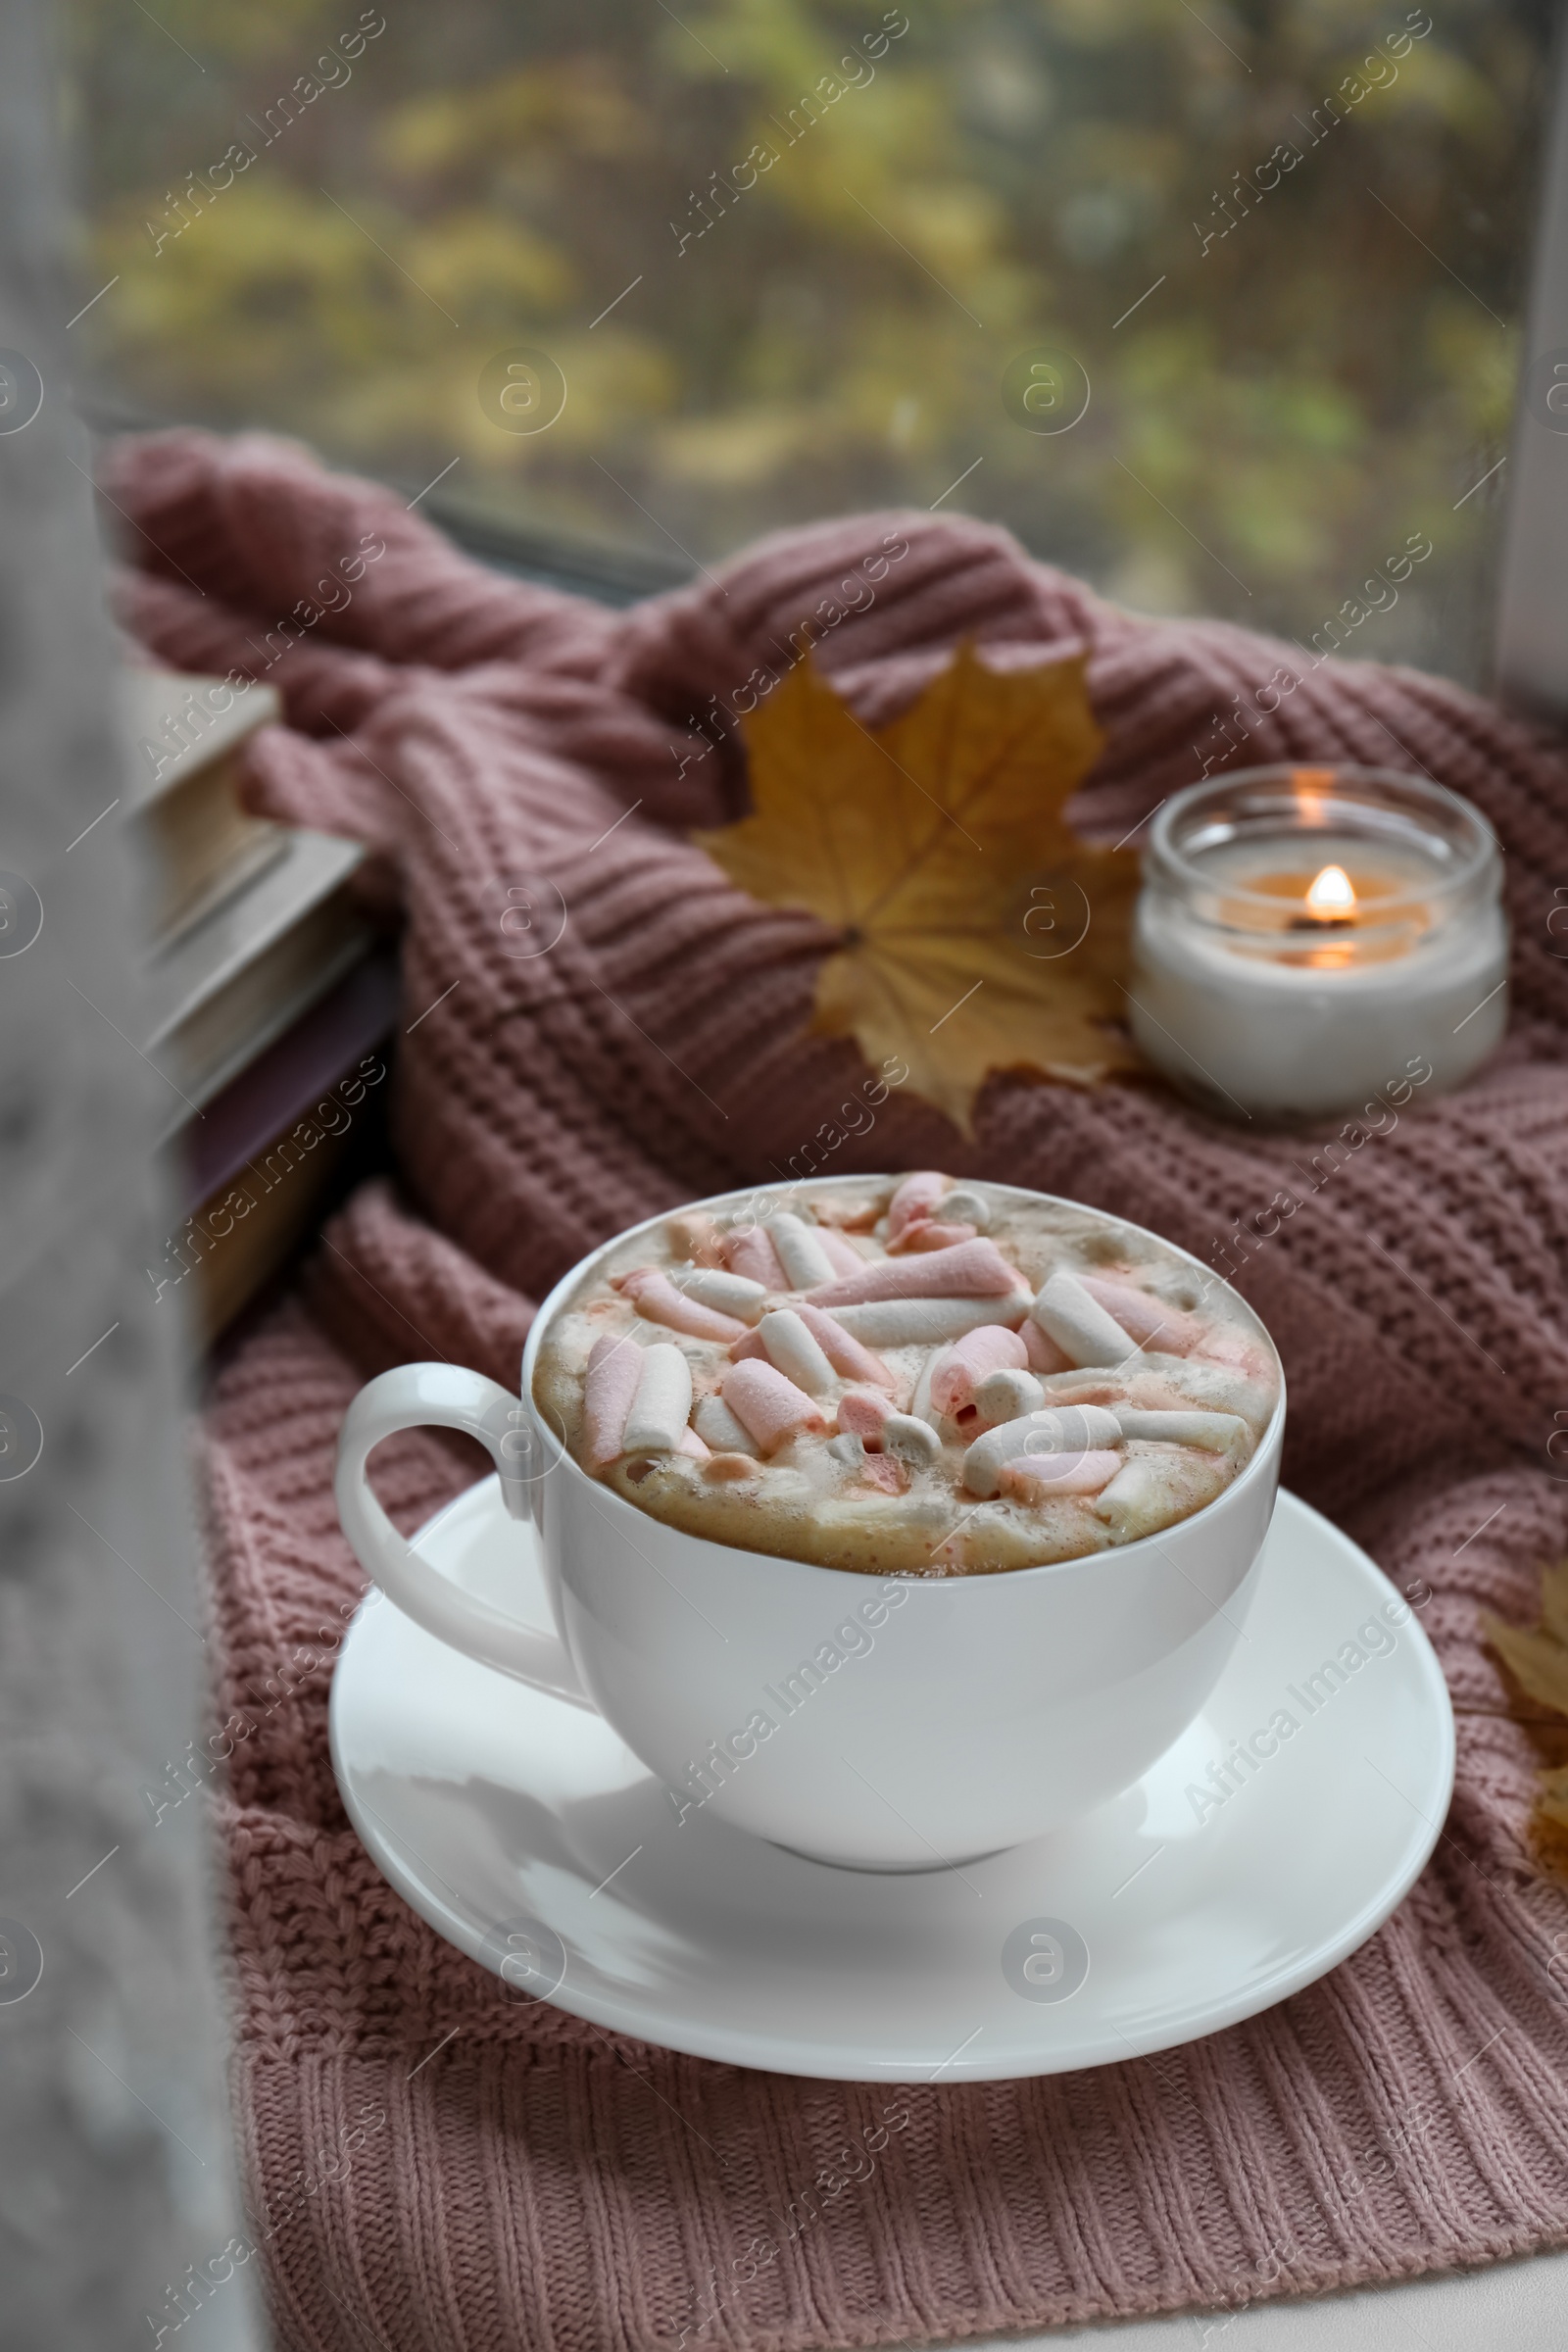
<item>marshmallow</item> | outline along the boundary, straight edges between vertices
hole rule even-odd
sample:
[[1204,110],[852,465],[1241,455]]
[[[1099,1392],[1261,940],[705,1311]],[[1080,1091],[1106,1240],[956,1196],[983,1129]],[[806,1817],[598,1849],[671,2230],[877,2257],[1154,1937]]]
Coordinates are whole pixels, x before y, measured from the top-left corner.
[[857,1432],[845,1430],[828,1442],[826,1450],[831,1457],[855,1470],[862,1466],[866,1457],[863,1437]]
[[733,1454],[756,1455],[757,1448],[750,1435],[717,1394],[710,1394],[698,1400],[693,1417],[695,1429],[716,1455]]
[[924,1420],[940,1432],[940,1423],[942,1416],[932,1401],[932,1382],[935,1369],[942,1359],[945,1350],[938,1348],[927,1351],[917,1376],[907,1409],[911,1416]]
[[963,1483],[968,1492],[987,1499],[997,1494],[1002,1467],[1008,1461],[1035,1455],[1070,1455],[1120,1446],[1123,1437],[1116,1416],[1105,1408],[1090,1406],[1042,1409],[991,1429],[969,1447],[963,1462]]
[[976,1383],[994,1371],[1025,1367],[1028,1361],[1025,1339],[1002,1325],[981,1326],[940,1352],[930,1371],[930,1400],[939,1414],[956,1414],[972,1401]]
[[896,1378],[882,1361],[849,1333],[830,1313],[804,1301],[795,1311],[823,1351],[835,1371],[843,1378],[892,1390],[898,1386]]
[[982,1419],[990,1424],[1002,1424],[1027,1415],[1041,1408],[1045,1399],[1045,1393],[1039,1380],[1026,1369],[1004,1367],[989,1372],[973,1389],[972,1401]]
[[1022,1324],[1020,1335],[1025,1347],[1028,1367],[1042,1377],[1071,1369],[1070,1360],[1032,1314]]
[[768,1294],[761,1283],[737,1274],[701,1266],[676,1270],[670,1277],[677,1291],[706,1307],[749,1325],[755,1325],[762,1314]]
[[882,1214],[880,1201],[874,1199],[826,1192],[817,1195],[811,1203],[819,1227],[831,1227],[841,1232],[870,1232]]
[[812,1291],[812,1302],[828,1308],[879,1300],[923,1298],[998,1298],[1014,1293],[1021,1287],[1020,1276],[989,1239],[977,1239],[925,1253],[865,1264],[858,1275],[834,1280]]
[[679,1448],[692,1407],[692,1374],[684,1353],[671,1343],[657,1343],[643,1349],[641,1375],[621,1438],[622,1452],[670,1452]]
[[718,1267],[721,1263],[718,1230],[713,1218],[705,1211],[692,1209],[666,1219],[664,1234],[669,1248],[674,1255],[707,1267]]
[[1033,1317],[1074,1365],[1081,1367],[1118,1364],[1137,1351],[1135,1342],[1123,1328],[1069,1271],[1059,1267],[1044,1285],[1032,1308]]
[[835,1382],[835,1372],[829,1358],[799,1313],[787,1308],[773,1310],[763,1315],[757,1331],[769,1361],[810,1396],[823,1395]]
[[956,1246],[976,1237],[978,1228],[968,1222],[939,1222],[934,1219],[909,1224],[887,1246],[891,1255],[921,1253]]
[[750,1477],[758,1471],[758,1463],[754,1455],[735,1451],[713,1452],[703,1465],[702,1474],[705,1480],[714,1484],[733,1483]]
[[1272,1390],[1243,1373],[1218,1363],[1195,1357],[1153,1357],[1148,1358],[1178,1391],[1190,1396],[1197,1407],[1241,1415],[1255,1432],[1266,1422],[1273,1405]]
[[766,1228],[786,1277],[785,1287],[792,1291],[808,1290],[833,1282],[837,1270],[818,1233],[794,1212],[780,1211],[766,1221]]
[[867,1262],[861,1253],[839,1232],[829,1227],[819,1227],[813,1235],[837,1274],[844,1275],[854,1274]]
[[856,1339],[874,1348],[936,1345],[956,1339],[982,1326],[995,1324],[1018,1327],[1030,1303],[1027,1293],[1016,1292],[1005,1298],[920,1297],[885,1299],[831,1308],[834,1319]]
[[949,1180],[936,1171],[915,1171],[904,1178],[891,1197],[887,1212],[887,1230],[890,1240],[896,1238],[908,1224],[929,1218],[937,1200],[945,1196],[949,1189]]
[[1218,1363],[1233,1367],[1254,1382],[1265,1384],[1271,1379],[1268,1359],[1264,1350],[1242,1331],[1234,1327],[1211,1327],[1204,1334],[1196,1352]]
[[1053,1427],[1054,1437],[1051,1444],[1030,1443],[1023,1447],[1025,1452],[1063,1452],[1075,1449],[1115,1446],[1122,1442],[1114,1410],[1092,1404],[1049,1406],[1043,1410],[1042,1419]]
[[[878,1357],[846,1331],[831,1315],[805,1302],[797,1308],[777,1308],[770,1311],[795,1315],[838,1377],[893,1391],[899,1384],[896,1377]],[[774,1360],[760,1327],[747,1332],[730,1346],[729,1354],[733,1362],[756,1358]],[[780,1368],[789,1373],[790,1367],[780,1360]]]
[[1095,1514],[1112,1528],[1113,1532],[1124,1537],[1142,1524],[1152,1527],[1163,1520],[1170,1505],[1167,1486],[1150,1457],[1136,1457],[1125,1464],[1094,1503]]
[[721,1397],[765,1455],[774,1452],[802,1430],[825,1427],[825,1415],[810,1397],[769,1362],[747,1360],[732,1365],[722,1378]]
[[899,1494],[906,1492],[908,1481],[905,1464],[892,1454],[866,1454],[859,1465],[860,1475],[866,1483],[889,1494]]
[[588,1359],[583,1392],[583,1423],[585,1446],[592,1469],[601,1470],[618,1457],[623,1450],[622,1434],[640,1383],[645,1350],[630,1335],[605,1335],[596,1340]]
[[689,1424],[683,1431],[674,1450],[678,1453],[693,1458],[703,1464],[710,1457],[710,1449],[699,1433]]
[[697,1338],[728,1343],[743,1335],[746,1325],[731,1314],[719,1312],[678,1290],[665,1273],[652,1268],[636,1268],[623,1275],[611,1277],[612,1284],[634,1303],[639,1316]]
[[[1114,1368],[1073,1368],[1057,1373],[1038,1375],[1048,1404],[1054,1406],[1060,1403],[1086,1403],[1118,1405],[1126,1395],[1126,1377]],[[1143,1371],[1149,1359],[1140,1358],[1134,1370]]]
[[1238,1415],[1215,1411],[1145,1410],[1119,1405],[1112,1408],[1125,1438],[1171,1443],[1224,1452],[1250,1435],[1248,1424]]
[[862,1441],[879,1441],[883,1427],[893,1410],[886,1396],[872,1389],[853,1388],[844,1392],[838,1400],[837,1418],[840,1431],[853,1435]]
[[1002,1465],[999,1476],[999,1491],[1026,1504],[1037,1504],[1061,1496],[1099,1494],[1112,1482],[1122,1467],[1122,1456],[1110,1450],[1093,1450],[1075,1454],[1014,1457]]
[[1104,1278],[1084,1274],[1078,1277],[1081,1287],[1142,1346],[1154,1345],[1167,1351],[1186,1356],[1205,1338],[1205,1326],[1196,1317],[1135,1286]]
[[948,1193],[936,1202],[932,1212],[934,1221],[967,1223],[982,1234],[989,1229],[992,1217],[991,1205],[978,1191],[967,1187],[958,1187]]
[[768,1293],[785,1291],[790,1287],[768,1233],[754,1224],[741,1227],[725,1236],[721,1246],[725,1264],[731,1271],[760,1283]]
[[894,1412],[889,1414],[881,1429],[882,1452],[898,1457],[911,1467],[928,1466],[939,1458],[942,1448],[940,1438],[927,1422],[907,1414]]

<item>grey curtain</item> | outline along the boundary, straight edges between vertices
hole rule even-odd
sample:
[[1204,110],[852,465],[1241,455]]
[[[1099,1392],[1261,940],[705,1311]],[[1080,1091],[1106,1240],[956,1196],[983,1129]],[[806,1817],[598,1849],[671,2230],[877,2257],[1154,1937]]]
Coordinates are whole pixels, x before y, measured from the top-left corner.
[[209,1854],[200,1794],[170,1805],[170,1781],[200,1739],[206,1645],[193,1567],[177,1308],[146,1280],[171,1213],[151,1147],[173,1098],[133,1045],[135,881],[113,813],[94,824],[121,789],[109,713],[113,650],[93,531],[86,440],[70,414],[71,318],[86,296],[61,265],[69,219],[51,129],[61,113],[41,8],[17,0],[0,11],[0,2343],[21,2352],[104,2352],[159,2342],[231,2352],[259,2341],[248,2269],[223,2278],[222,2249],[240,2228],[223,2080]]

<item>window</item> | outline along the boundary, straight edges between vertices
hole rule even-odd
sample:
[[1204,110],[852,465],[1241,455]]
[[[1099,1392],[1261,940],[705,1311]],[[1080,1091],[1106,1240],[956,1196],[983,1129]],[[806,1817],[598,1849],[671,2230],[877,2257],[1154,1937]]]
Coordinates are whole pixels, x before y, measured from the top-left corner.
[[[970,512],[1144,612],[1214,612],[1316,646],[1479,673],[1531,232],[1550,12],[1526,0],[1452,0],[1439,11],[1392,0],[542,0],[541,6],[297,0],[263,13],[210,0],[81,0],[74,91],[91,202],[84,284],[105,289],[70,332],[100,416],[264,425],[308,438],[332,461],[393,479],[449,524],[562,544],[626,589],[691,571],[776,525],[887,502]],[[1422,549],[1401,584],[1386,565]]]

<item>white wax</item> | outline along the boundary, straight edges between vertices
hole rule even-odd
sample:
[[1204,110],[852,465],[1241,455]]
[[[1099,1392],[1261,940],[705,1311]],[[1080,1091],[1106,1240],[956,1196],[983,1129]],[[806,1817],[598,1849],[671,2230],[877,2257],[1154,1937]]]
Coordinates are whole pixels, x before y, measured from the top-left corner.
[[1129,1015],[1135,1039],[1150,1060],[1183,1087],[1235,1111],[1309,1118],[1358,1108],[1394,1082],[1414,1080],[1433,1095],[1461,1083],[1493,1051],[1506,1027],[1507,926],[1499,906],[1478,907],[1431,932],[1406,954],[1381,961],[1320,969],[1231,950],[1177,901],[1146,890],[1135,923]]

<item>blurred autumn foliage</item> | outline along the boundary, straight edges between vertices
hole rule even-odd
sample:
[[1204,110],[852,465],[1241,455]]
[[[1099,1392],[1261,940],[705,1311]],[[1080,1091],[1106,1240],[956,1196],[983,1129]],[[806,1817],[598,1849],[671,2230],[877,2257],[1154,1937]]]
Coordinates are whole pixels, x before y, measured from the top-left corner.
[[[1475,672],[1498,478],[1456,506],[1504,450],[1530,234],[1549,14],[1545,0],[1446,0],[1439,11],[1333,0],[540,0],[536,3],[271,0],[264,11],[221,0],[74,0],[68,91],[87,191],[83,286],[119,279],[72,332],[102,400],[133,413],[276,427],[416,491],[457,458],[432,505],[707,563],[770,526],[881,503],[967,509],[1141,610],[1215,612],[1308,638],[1412,530],[1431,536],[1435,560],[1344,650]],[[569,387],[560,421],[536,436],[502,431],[475,395],[484,363],[513,344],[546,349]],[[1059,435],[1022,429],[1002,402],[1003,368],[1033,345],[1066,351],[1089,375],[1089,412]]]

